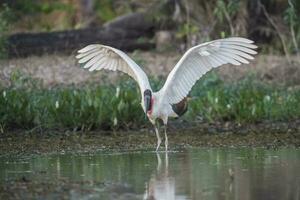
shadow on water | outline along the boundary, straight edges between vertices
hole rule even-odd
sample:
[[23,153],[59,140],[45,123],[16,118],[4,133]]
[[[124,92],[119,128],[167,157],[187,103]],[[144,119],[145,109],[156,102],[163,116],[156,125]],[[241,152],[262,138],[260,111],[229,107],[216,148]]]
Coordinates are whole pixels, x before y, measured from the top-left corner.
[[[70,189],[66,187],[67,195],[73,199],[163,199],[167,200],[178,199],[277,199],[300,199],[300,149],[281,149],[277,150],[255,149],[219,149],[189,149],[182,152],[157,153],[151,152],[79,154],[70,154],[48,155],[20,158],[4,157],[0,158],[0,184],[5,184],[9,182],[24,179],[39,183],[55,183],[59,186],[61,182],[69,184],[74,182],[79,183],[78,187]],[[49,193],[44,193],[39,197],[55,198],[59,196],[60,190],[56,188],[53,192],[50,188]]]

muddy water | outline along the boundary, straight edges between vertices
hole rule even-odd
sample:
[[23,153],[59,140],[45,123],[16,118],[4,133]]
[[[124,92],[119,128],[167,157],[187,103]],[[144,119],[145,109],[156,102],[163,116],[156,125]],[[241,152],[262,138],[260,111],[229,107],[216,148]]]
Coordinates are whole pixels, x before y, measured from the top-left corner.
[[[28,157],[0,157],[0,184],[5,184],[10,182],[22,180],[27,183],[38,183],[29,191],[22,191],[23,198],[30,197],[30,192],[35,197],[56,199],[62,192],[64,197],[75,199],[161,199],[169,200],[176,199],[292,199],[300,199],[300,149],[283,149],[273,150],[244,148],[244,149],[219,148],[209,149],[191,149],[183,151],[164,153],[158,153],[146,151],[142,152],[118,153],[95,153],[47,155]],[[68,184],[78,183],[75,187],[69,188],[65,185],[61,188],[61,182]],[[48,187],[47,192],[35,191],[35,187],[44,191],[42,187]],[[18,187],[11,191],[18,193]],[[48,182],[55,185],[46,186]]]

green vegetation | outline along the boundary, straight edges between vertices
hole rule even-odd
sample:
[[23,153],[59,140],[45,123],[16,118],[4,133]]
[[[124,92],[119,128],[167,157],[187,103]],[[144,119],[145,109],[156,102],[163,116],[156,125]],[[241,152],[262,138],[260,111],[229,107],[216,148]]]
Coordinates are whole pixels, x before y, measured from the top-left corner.
[[[48,89],[42,88],[39,82],[15,74],[12,78],[12,85],[8,88],[2,88],[0,91],[0,127],[2,131],[13,128],[32,129],[32,128],[51,129],[57,129],[86,130],[97,129],[140,128],[148,124],[140,105],[140,95],[138,89],[133,81],[122,82],[116,86],[108,85],[88,85],[78,88],[74,86],[70,87],[63,87]],[[193,120],[197,117],[201,117],[207,121],[234,121],[242,123],[255,122],[266,120],[291,120],[300,117],[300,90],[287,90],[283,88],[276,88],[254,81],[254,78],[248,78],[236,84],[226,84],[217,77],[212,74],[199,83],[194,87],[192,92],[193,100],[191,100],[189,110],[185,117],[186,119]],[[154,80],[155,89],[163,83]]]
[[112,86],[99,86],[91,85],[80,88],[71,87],[46,89],[40,87],[39,83],[29,78],[25,78],[15,74],[12,78],[12,85],[10,88],[2,89],[0,99],[1,104],[0,113],[0,125],[2,129],[14,127],[29,129],[34,127],[47,128],[87,129],[88,130],[95,128],[110,129],[120,127],[124,128],[129,127],[135,127],[145,121],[140,108],[140,100],[137,98],[138,92],[134,84],[128,83],[120,85],[116,88]]
[[[11,23],[14,28],[13,31],[16,29],[20,31],[51,31],[63,28],[67,29],[72,27],[72,21],[74,17],[75,13],[75,9],[73,5],[63,2],[59,0],[50,1],[46,0],[41,1],[21,0],[15,0],[11,1],[7,1],[6,4],[0,5],[0,10],[5,10],[5,6],[9,8],[14,17],[11,19]],[[57,12],[56,16],[52,16],[50,15]]]
[[10,8],[3,4],[2,9],[0,9],[0,58],[4,58],[6,57],[6,53],[7,37],[8,32],[9,28],[9,24],[12,18],[12,13],[10,9]]
[[[300,5],[299,1],[295,4],[293,1],[289,0],[288,1],[288,6],[284,13],[284,19],[286,23],[289,27],[291,36],[292,36],[292,42],[288,44],[290,45],[289,49],[295,49],[293,50],[297,53],[299,53],[299,47],[298,49],[300,38],[300,17],[299,13],[300,9]],[[297,13],[297,11],[298,12],[298,16]],[[298,8],[298,11],[297,10]]]
[[206,78],[203,83],[199,83],[193,91],[197,97],[191,104],[189,114],[194,117],[197,116],[201,116],[206,120],[212,121],[217,120],[232,120],[243,123],[248,122],[258,122],[264,120],[290,120],[299,118],[300,114],[300,90],[288,90],[283,87],[278,87],[270,86],[256,80],[256,78],[249,76],[249,77],[237,83],[231,84],[225,84],[216,77],[212,80]]
[[177,35],[181,36],[183,35],[188,46],[194,45],[199,41],[208,41],[219,37],[240,36],[244,36],[252,39],[258,43],[264,53],[284,53],[289,61],[289,55],[299,53],[300,35],[300,1],[294,0],[283,1],[279,0],[271,0],[273,1],[261,0],[256,1],[248,0],[213,0],[209,1],[201,0],[192,0],[188,1],[180,1],[181,14],[177,18],[176,24]]
[[72,29],[80,27],[85,23],[93,19],[97,23],[104,23],[122,14],[130,12],[128,7],[128,3],[121,1],[117,3],[111,0],[103,0],[99,1],[89,0],[84,2],[80,1],[44,0],[37,1],[27,0],[6,0],[4,4],[0,5],[0,11],[4,10],[4,6],[9,7],[11,11],[15,16],[13,22],[14,26],[22,31],[52,31],[57,30]]
[[117,17],[117,15],[113,7],[113,1],[111,0],[104,0],[102,1],[96,1],[94,7],[95,5],[95,10],[97,11],[97,15],[105,22],[111,20],[116,17]]

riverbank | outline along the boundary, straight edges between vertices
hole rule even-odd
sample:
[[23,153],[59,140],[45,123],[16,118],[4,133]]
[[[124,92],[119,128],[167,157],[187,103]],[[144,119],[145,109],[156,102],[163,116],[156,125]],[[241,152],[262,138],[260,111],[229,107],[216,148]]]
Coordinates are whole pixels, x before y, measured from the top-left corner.
[[[0,153],[5,155],[10,153],[21,154],[85,151],[110,150],[120,151],[146,149],[154,150],[156,143],[156,137],[140,106],[140,95],[135,83],[126,76],[120,79],[118,74],[114,74],[102,72],[90,73],[77,66],[74,56],[67,57],[56,55],[52,56],[33,57],[2,61],[0,63],[0,120]],[[291,64],[287,64],[283,57],[271,55],[260,55],[247,67],[225,66],[211,72],[196,84],[190,94],[191,98],[188,111],[179,122],[171,120],[169,129],[170,147],[174,149],[190,146],[196,147],[249,146],[269,147],[288,146],[294,146],[299,147],[299,118],[300,114],[299,61],[295,56]],[[145,71],[150,75],[153,89],[157,90],[161,87],[168,73],[180,57],[179,53],[161,54],[157,52],[143,52],[137,51],[130,54],[141,66],[146,66]]]

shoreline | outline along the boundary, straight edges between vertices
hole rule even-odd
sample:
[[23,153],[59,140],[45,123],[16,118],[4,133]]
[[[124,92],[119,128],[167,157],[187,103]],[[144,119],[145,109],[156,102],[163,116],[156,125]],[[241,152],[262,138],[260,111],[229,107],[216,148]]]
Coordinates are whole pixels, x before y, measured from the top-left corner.
[[[20,130],[0,134],[0,156],[23,155],[35,155],[57,153],[65,153],[70,152],[74,153],[81,152],[87,152],[91,153],[101,151],[132,151],[145,150],[154,151],[156,144],[156,137],[153,130],[149,127],[141,130],[136,130],[124,131],[120,130],[116,131],[95,131],[83,132],[79,131],[75,132],[69,131],[54,131],[36,132],[38,131],[24,133],[24,131]],[[185,123],[179,123],[181,127],[172,122],[168,129],[169,143],[169,147],[171,151],[191,147],[259,147],[269,148],[290,147],[300,148],[300,120],[289,122],[267,122],[252,124],[240,124],[228,122],[226,123],[203,123],[196,125],[185,125]],[[163,141],[160,150],[164,150],[164,145]]]

